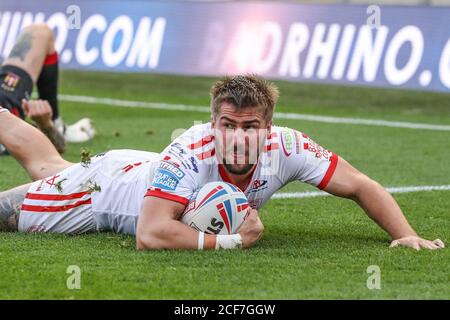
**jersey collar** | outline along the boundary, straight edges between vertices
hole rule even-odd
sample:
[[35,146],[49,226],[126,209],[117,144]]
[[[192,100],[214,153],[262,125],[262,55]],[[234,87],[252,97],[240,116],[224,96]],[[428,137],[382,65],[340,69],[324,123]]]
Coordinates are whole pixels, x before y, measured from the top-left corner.
[[[223,181],[229,183],[234,184],[231,180],[223,164],[218,164],[218,168],[219,174]],[[247,189],[254,177],[254,174],[258,165],[259,161],[253,166],[250,176],[249,174],[249,178],[250,177],[246,183],[244,188],[243,192],[246,192]]]

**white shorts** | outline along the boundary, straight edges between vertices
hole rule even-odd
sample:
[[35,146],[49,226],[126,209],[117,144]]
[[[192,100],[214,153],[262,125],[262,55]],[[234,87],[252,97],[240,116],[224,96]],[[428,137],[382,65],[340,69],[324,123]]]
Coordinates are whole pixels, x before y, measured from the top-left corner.
[[99,231],[109,231],[121,233],[134,234],[141,204],[148,186],[152,179],[155,163],[156,165],[160,154],[134,150],[114,150],[92,157],[90,163],[85,165],[75,164],[55,175],[32,183],[25,197],[19,218],[18,230],[22,232],[46,232],[70,234],[78,234]]
[[96,224],[93,218],[91,198],[91,194],[95,186],[88,184],[94,179],[103,156],[92,157],[90,166],[75,164],[65,169],[54,176],[36,181],[31,185],[25,197],[19,217],[18,230],[22,232],[49,232],[71,234],[78,234],[96,231]]

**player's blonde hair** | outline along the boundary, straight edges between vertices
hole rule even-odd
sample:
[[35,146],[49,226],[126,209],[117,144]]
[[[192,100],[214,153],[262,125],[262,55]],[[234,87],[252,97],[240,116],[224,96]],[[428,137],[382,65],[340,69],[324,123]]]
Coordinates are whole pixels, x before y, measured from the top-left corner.
[[210,91],[211,101],[211,113],[215,119],[223,102],[229,103],[236,107],[237,110],[250,107],[256,107],[262,110],[266,121],[270,121],[272,118],[276,102],[279,95],[279,89],[272,83],[255,74],[244,74],[246,75],[227,76],[217,81],[212,87]]

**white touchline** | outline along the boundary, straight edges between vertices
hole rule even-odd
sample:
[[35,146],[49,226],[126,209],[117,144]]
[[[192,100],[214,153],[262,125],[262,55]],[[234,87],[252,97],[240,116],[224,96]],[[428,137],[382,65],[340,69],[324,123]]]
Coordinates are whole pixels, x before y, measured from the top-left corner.
[[[274,118],[282,119],[299,120],[318,122],[349,124],[390,127],[425,130],[444,131],[450,131],[450,125],[440,125],[421,123],[391,121],[376,119],[366,119],[338,117],[325,116],[291,113],[274,112]],[[77,102],[92,104],[98,104],[133,108],[136,107],[155,109],[185,111],[190,111],[210,113],[210,107],[188,105],[138,101],[124,100],[119,99],[103,98],[87,96],[60,94],[58,97],[62,101]]]
[[[437,186],[416,186],[394,187],[389,187],[385,189],[391,194],[400,193],[406,193],[428,191],[435,191],[450,190],[450,185],[441,185]],[[311,192],[305,192],[283,193],[285,192],[275,193],[270,199],[276,199],[299,198],[306,198],[327,196],[332,195],[322,191],[313,191]]]

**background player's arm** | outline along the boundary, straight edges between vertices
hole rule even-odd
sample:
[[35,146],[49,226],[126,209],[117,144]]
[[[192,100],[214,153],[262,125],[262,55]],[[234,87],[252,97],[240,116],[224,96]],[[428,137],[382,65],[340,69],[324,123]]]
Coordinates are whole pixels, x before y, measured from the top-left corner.
[[55,147],[59,153],[63,153],[65,148],[65,140],[63,136],[57,129],[54,125],[52,118],[53,114],[52,109],[48,101],[44,100],[32,100],[28,101],[24,99],[22,101],[22,105],[25,115],[35,122],[37,126],[49,139]]
[[13,115],[8,112],[4,112],[0,114],[0,143],[4,145],[7,149],[19,162],[24,168],[33,180],[41,179],[55,174],[71,165],[71,163],[63,159],[45,135],[37,129],[26,122]]
[[387,231],[394,240],[392,245],[403,245],[417,249],[424,248],[435,249],[445,246],[439,239],[431,241],[420,238],[409,224],[397,203],[391,195],[378,183],[351,166],[348,162],[340,157],[336,169],[330,181],[324,190],[334,195],[351,199],[355,201],[367,214],[372,219],[382,228]]

